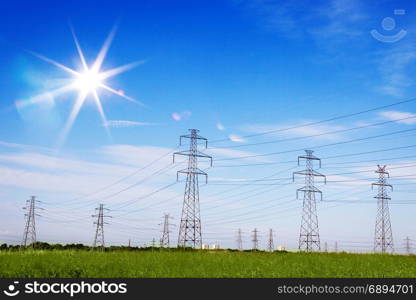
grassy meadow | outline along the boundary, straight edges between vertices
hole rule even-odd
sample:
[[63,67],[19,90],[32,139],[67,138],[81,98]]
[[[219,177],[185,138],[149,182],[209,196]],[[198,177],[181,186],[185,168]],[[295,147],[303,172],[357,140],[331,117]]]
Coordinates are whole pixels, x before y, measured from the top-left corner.
[[130,277],[163,278],[173,277],[177,278],[194,277],[222,278],[227,277],[238,278],[303,277],[416,277],[416,256],[367,254],[328,253],[250,252],[208,251],[112,251],[106,252],[75,250],[29,250],[25,251],[0,251],[0,277],[46,277],[50,278],[59,277],[73,278],[84,277]]

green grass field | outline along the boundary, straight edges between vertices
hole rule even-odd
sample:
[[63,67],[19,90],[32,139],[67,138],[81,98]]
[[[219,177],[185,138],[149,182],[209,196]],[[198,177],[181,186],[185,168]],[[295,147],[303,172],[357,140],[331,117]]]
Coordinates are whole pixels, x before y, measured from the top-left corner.
[[220,277],[240,277],[245,278],[266,277],[416,277],[416,256],[357,254],[335,253],[284,253],[209,251],[138,251],[132,252],[124,251],[102,252],[67,250],[63,251],[36,250],[28,251],[0,251],[0,277],[69,277],[73,278],[82,277],[145,277],[149,278],[178,277]]

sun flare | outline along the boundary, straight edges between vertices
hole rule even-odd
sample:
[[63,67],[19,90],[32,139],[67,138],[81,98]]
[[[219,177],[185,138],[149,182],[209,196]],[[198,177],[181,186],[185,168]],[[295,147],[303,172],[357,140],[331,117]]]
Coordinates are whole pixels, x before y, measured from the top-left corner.
[[87,70],[86,72],[80,73],[74,81],[74,86],[78,89],[83,93],[89,93],[95,91],[102,84],[101,75],[100,77],[101,74],[93,70]]
[[[98,92],[99,89],[107,90],[106,91],[135,103],[140,104],[140,102],[126,95],[125,93],[113,88],[103,81],[121,73],[131,69],[143,63],[142,61],[131,63],[107,70],[101,70],[101,68],[110,46],[115,34],[115,29],[113,29],[108,36],[93,63],[89,67],[74,31],[72,29],[72,34],[82,67],[82,70],[78,71],[64,65],[42,55],[28,51],[37,57],[65,71],[71,75],[70,83],[53,90],[49,91],[45,94],[56,96],[75,90],[78,94],[61,135],[57,144],[62,144],[65,140],[67,135],[72,127],[87,97],[92,97],[95,103],[104,125],[107,121]],[[16,103],[16,105],[35,104],[44,101],[44,94],[33,97],[24,103]]]

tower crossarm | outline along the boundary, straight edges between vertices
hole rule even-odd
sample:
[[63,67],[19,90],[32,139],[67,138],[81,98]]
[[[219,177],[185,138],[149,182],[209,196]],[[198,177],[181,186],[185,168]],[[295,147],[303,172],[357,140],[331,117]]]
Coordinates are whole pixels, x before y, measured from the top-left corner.
[[205,148],[207,148],[208,143],[208,139],[201,136],[197,134],[199,131],[200,130],[193,129],[195,133],[193,134],[182,135],[180,136],[180,140],[179,145],[182,146],[182,140],[185,138],[189,139],[202,140],[205,142]]
[[194,153],[189,150],[184,150],[186,151],[181,151],[173,153],[173,163],[175,163],[175,157],[176,155],[187,156],[189,157],[190,156],[202,158],[206,158],[210,160],[210,165],[212,168],[212,157],[200,151],[197,151]]
[[373,183],[371,184],[372,188],[375,186],[388,187],[392,189],[390,190],[393,190],[393,186],[390,184],[383,183],[381,182],[376,182],[378,183]]
[[295,179],[295,175],[311,176],[316,177],[322,177],[324,180],[325,185],[326,183],[326,176],[316,171],[312,170],[309,170],[305,169],[307,170],[293,172],[292,177],[292,181],[296,180]]
[[299,192],[308,193],[318,193],[320,196],[321,201],[322,199],[322,191],[321,191],[317,188],[313,186],[305,186],[296,190],[296,197],[298,200]]

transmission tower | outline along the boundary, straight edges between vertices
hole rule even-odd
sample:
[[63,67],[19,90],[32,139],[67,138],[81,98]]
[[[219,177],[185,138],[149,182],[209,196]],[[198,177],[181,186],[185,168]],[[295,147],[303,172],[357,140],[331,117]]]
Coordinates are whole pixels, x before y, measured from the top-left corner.
[[375,171],[379,176],[378,182],[372,184],[372,188],[377,185],[378,191],[377,196],[373,197],[377,200],[377,215],[375,229],[374,252],[382,252],[382,253],[394,251],[393,244],[393,240],[392,231],[389,212],[388,201],[391,199],[388,194],[388,188],[393,189],[392,185],[387,184],[387,178],[389,178],[389,174],[386,170],[386,166],[382,166],[378,165],[378,169]]
[[324,244],[324,252],[328,252],[328,245],[326,241]]
[[405,248],[406,254],[410,255],[411,253],[412,255],[412,248],[411,239],[408,237],[407,237],[404,239],[405,243]]
[[26,200],[26,206],[22,208],[26,211],[25,214],[25,226],[24,230],[22,243],[21,246],[24,247],[31,245],[33,246],[36,242],[37,241],[36,236],[36,226],[35,217],[37,216],[41,216],[36,213],[36,210],[41,209],[35,205],[41,201],[36,200],[36,196],[32,196],[29,200]]
[[208,140],[198,135],[198,130],[194,129],[190,129],[190,134],[180,136],[180,145],[182,145],[182,139],[185,138],[190,139],[190,143],[189,150],[173,153],[173,161],[176,155],[188,156],[188,167],[177,172],[177,180],[179,173],[186,174],[186,181],[182,211],[180,223],[178,242],[178,247],[187,247],[202,248],[202,239],[200,213],[198,175],[205,175],[207,183],[207,174],[198,168],[198,158],[205,158],[209,159],[212,167],[212,157],[203,153],[198,150],[198,140],[204,140],[206,149]]
[[170,247],[170,231],[169,227],[174,225],[169,223],[169,219],[171,219],[170,215],[165,213],[164,216],[164,220],[163,224],[159,224],[159,225],[163,225],[163,231],[162,236],[160,240],[160,247]]
[[273,231],[271,228],[269,231],[268,248],[267,246],[268,251],[273,252],[274,250],[273,232]]
[[105,219],[103,218],[110,217],[110,218],[112,217],[104,214],[105,209],[107,212],[109,209],[104,208],[104,204],[100,204],[98,208],[95,208],[95,210],[98,210],[98,214],[92,215],[92,217],[96,217],[98,219],[93,224],[97,224],[96,231],[93,246],[95,248],[97,247],[103,250],[105,246],[104,235],[104,224],[109,224],[103,220]]
[[237,238],[237,249],[240,251],[244,250],[243,249],[242,232],[241,229],[238,229]]
[[338,252],[338,243],[339,242],[335,241],[334,248],[334,252]]
[[252,250],[258,250],[258,246],[259,242],[258,237],[258,230],[256,229],[253,230],[252,243],[253,241],[253,246]]
[[314,186],[314,177],[323,177],[326,185],[326,176],[314,170],[313,161],[319,161],[319,169],[321,166],[321,160],[313,155],[313,150],[305,150],[306,155],[298,157],[298,165],[300,165],[300,160],[303,159],[306,161],[306,170],[295,172],[293,174],[293,182],[295,179],[295,175],[303,175],[305,178],[305,186],[298,189],[296,195],[298,200],[298,193],[303,191],[303,208],[298,249],[307,251],[320,250],[320,242],[316,201],[315,194],[318,193],[322,201],[322,192]]

